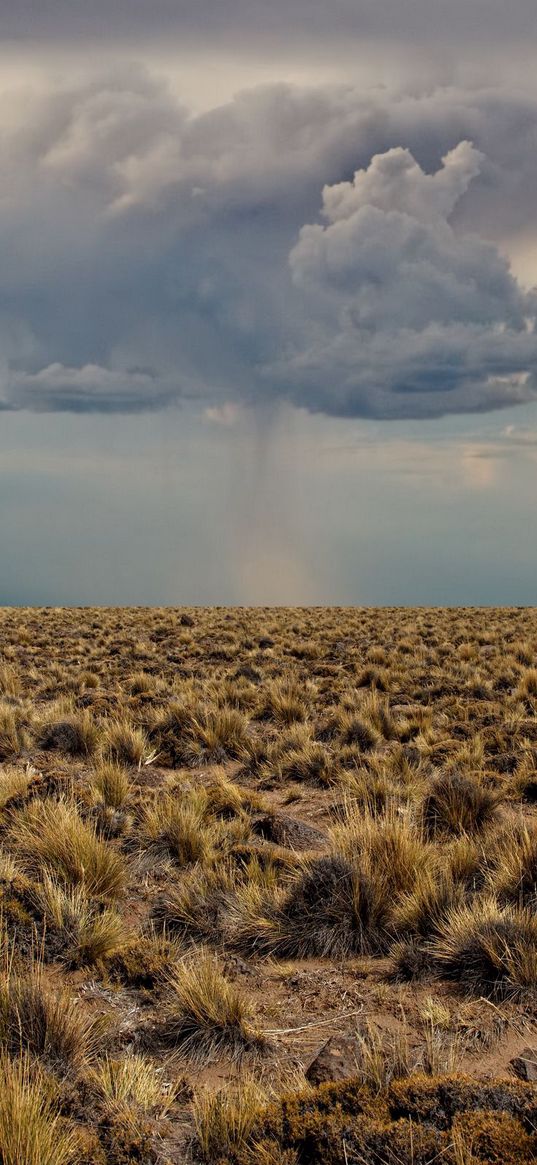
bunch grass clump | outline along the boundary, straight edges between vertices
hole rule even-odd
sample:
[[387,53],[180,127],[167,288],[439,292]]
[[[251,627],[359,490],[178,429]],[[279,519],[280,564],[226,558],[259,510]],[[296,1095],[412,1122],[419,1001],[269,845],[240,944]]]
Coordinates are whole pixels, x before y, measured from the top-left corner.
[[264,691],[257,717],[262,720],[268,720],[281,727],[304,722],[307,717],[308,707],[303,688],[292,680],[274,680]]
[[92,779],[92,785],[96,795],[107,809],[118,810],[123,808],[128,800],[131,792],[131,786],[128,771],[123,765],[111,761],[101,763],[95,768]]
[[491,889],[501,902],[522,906],[535,910],[537,906],[537,823],[531,820],[526,823],[516,822],[509,825],[497,836],[489,863],[489,881]]
[[235,898],[237,873],[230,864],[222,860],[213,866],[196,865],[177,882],[170,882],[161,892],[154,904],[151,917],[156,926],[180,940],[213,944],[220,941],[230,901]]
[[332,753],[323,745],[310,739],[305,739],[304,742],[284,753],[275,766],[267,765],[267,773],[272,776],[278,784],[284,785],[290,782],[307,782],[327,787],[336,784],[340,776],[340,766]]
[[0,665],[0,696],[17,697],[21,691],[21,680],[19,675],[12,665],[5,663]]
[[0,770],[0,810],[5,809],[10,803],[26,796],[32,782],[32,774],[28,767],[23,768],[12,765],[5,765]]
[[497,792],[487,788],[477,780],[457,771],[447,771],[434,781],[423,802],[423,818],[425,829],[430,837],[445,834],[459,835],[465,833],[469,835],[482,831],[493,822],[497,816],[499,803],[499,796]]
[[35,1069],[28,1058],[22,1057],[14,1060],[4,1057],[0,1061],[0,1155],[3,1165],[75,1165],[80,1159],[80,1141],[76,1132],[58,1112],[47,1088],[45,1080]]
[[261,1050],[264,1041],[251,1025],[251,1008],[245,997],[222,973],[215,958],[206,951],[197,956],[184,960],[170,977],[169,983],[172,999],[165,1026],[166,1039],[183,1054],[204,1062],[219,1054],[239,1056],[246,1051]]
[[66,800],[35,800],[13,815],[9,831],[9,844],[16,858],[34,875],[41,878],[47,873],[68,884],[83,886],[87,894],[109,898],[118,897],[124,890],[126,879],[125,863],[119,853],[97,837],[94,829],[80,817],[76,805]]
[[150,748],[146,737],[142,729],[132,724],[127,717],[113,719],[105,726],[101,738],[101,746],[103,758],[114,765],[121,766],[141,767],[150,755]]
[[248,720],[238,709],[230,707],[211,708],[203,708],[198,718],[194,720],[191,726],[191,734],[194,741],[196,758],[214,763],[239,758],[248,735]]
[[196,765],[206,762],[218,764],[241,756],[248,743],[248,719],[238,708],[226,706],[215,706],[199,701],[191,693],[189,698],[172,702],[164,713],[155,717],[150,729],[150,737],[160,761],[173,767],[185,765]]
[[88,1080],[96,1090],[102,1103],[110,1110],[121,1113],[125,1108],[145,1113],[157,1112],[161,1120],[166,1115],[175,1100],[181,1085],[173,1086],[164,1081],[162,1071],[143,1054],[131,1053],[121,1058],[114,1058],[109,1055],[104,1056],[87,1075]]
[[218,832],[216,826],[209,823],[206,819],[207,799],[202,791],[197,795],[165,794],[157,799],[145,810],[142,823],[142,835],[147,845],[172,857],[180,867],[185,867],[197,863],[206,864],[210,862]]
[[99,730],[89,710],[82,710],[60,720],[50,721],[46,720],[40,725],[37,736],[39,746],[45,750],[57,750],[73,757],[89,757],[95,752],[99,738]]
[[358,954],[380,954],[387,950],[394,927],[398,903],[427,875],[432,858],[430,849],[411,822],[393,815],[376,817],[351,812],[332,832],[330,852],[302,859],[285,884],[247,886],[228,903],[229,937],[239,949],[286,958],[330,957],[342,958]]
[[72,967],[99,966],[127,948],[133,940],[132,935],[121,916],[114,907],[107,906],[87,896],[83,887],[66,885],[46,875],[42,882],[35,885],[32,895],[36,910],[43,921],[43,939],[46,950]]
[[0,762],[17,759],[24,751],[28,742],[28,736],[20,712],[4,702],[0,702]]
[[31,974],[22,976],[9,975],[0,986],[0,1046],[12,1056],[32,1055],[39,1058],[43,1064],[61,1074],[77,1073],[96,1056],[101,1049],[105,1028],[101,1019],[89,1015],[78,1001],[65,988],[58,990],[46,985],[42,971],[37,967]]
[[233,1160],[236,1155],[247,1148],[263,1107],[267,1102],[267,1091],[251,1076],[245,1076],[234,1087],[212,1091],[206,1088],[197,1092],[193,1105],[193,1116],[197,1151],[202,1161],[210,1165],[219,1160]]
[[502,907],[492,898],[474,902],[469,906],[457,908],[448,915],[432,947],[433,956],[438,962],[439,971],[444,977],[456,980],[475,993],[493,998],[519,998],[525,995],[534,996],[537,986],[537,916],[527,909],[513,906]]

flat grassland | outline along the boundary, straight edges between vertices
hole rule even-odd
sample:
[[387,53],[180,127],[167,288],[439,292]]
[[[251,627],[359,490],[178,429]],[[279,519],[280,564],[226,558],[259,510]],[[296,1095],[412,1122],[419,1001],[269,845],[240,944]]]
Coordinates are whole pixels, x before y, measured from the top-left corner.
[[537,611],[526,609],[136,609],[2,609],[0,615],[0,1160],[6,1165],[126,1165],[130,1162],[253,1165],[465,1165],[537,1162],[537,1087],[523,1078],[537,1078],[537,726]]

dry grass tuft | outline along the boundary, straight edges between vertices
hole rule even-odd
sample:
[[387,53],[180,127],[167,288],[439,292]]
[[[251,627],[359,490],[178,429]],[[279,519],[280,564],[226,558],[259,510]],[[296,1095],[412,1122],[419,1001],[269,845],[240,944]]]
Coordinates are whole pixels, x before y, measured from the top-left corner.
[[93,828],[82,820],[75,805],[65,801],[43,801],[35,800],[13,815],[9,831],[9,844],[15,855],[29,871],[38,877],[42,877],[47,873],[66,883],[83,886],[88,894],[110,898],[116,897],[124,891],[126,876],[125,864],[119,853],[98,838]]
[[194,759],[200,759],[214,763],[236,758],[240,756],[246,740],[248,731],[248,722],[244,715],[235,708],[203,708],[197,718],[192,722],[191,731],[195,746]]
[[293,748],[284,754],[275,766],[267,765],[267,771],[278,784],[286,784],[290,782],[309,782],[323,786],[330,786],[335,784],[340,776],[340,767],[333,755],[326,747],[310,739],[306,741],[297,748]]
[[243,994],[223,976],[214,957],[205,952],[183,962],[170,978],[169,983],[172,994],[172,1000],[163,1032],[167,1041],[184,1054],[203,1062],[219,1054],[239,1056],[246,1051],[261,1050],[264,1041],[251,1025],[251,1008]]
[[264,943],[272,953],[284,958],[329,957],[335,958],[378,951],[381,945],[381,934],[385,918],[386,907],[376,894],[377,887],[368,877],[343,857],[334,854],[318,858],[309,864],[290,890],[281,906],[275,931],[273,926],[265,927]]
[[428,939],[436,935],[453,909],[464,904],[467,894],[464,884],[454,878],[449,869],[425,870],[413,890],[401,898],[397,905],[394,916],[394,925],[396,933]]
[[38,969],[25,978],[10,976],[0,987],[0,1046],[12,1056],[30,1054],[37,1057],[48,1067],[61,1074],[78,1073],[101,1049],[105,1029],[102,1020],[90,1016],[67,990],[50,988],[45,984],[42,973]]
[[145,811],[142,824],[142,835],[146,844],[170,856],[182,867],[198,863],[208,862],[212,855],[217,832],[206,820],[206,811],[207,805],[205,795],[201,794],[197,796],[184,797],[181,801],[179,795],[168,794],[155,800]]
[[19,695],[21,691],[21,680],[18,674],[12,666],[8,664],[2,664],[0,667],[0,696],[15,697]]
[[38,732],[38,745],[45,750],[57,750],[73,757],[84,757],[91,756],[95,751],[99,736],[98,729],[89,711],[85,710],[66,718],[52,723],[48,722],[43,723]]
[[274,682],[264,691],[262,702],[258,714],[258,719],[271,721],[281,727],[304,722],[307,717],[307,705],[304,695],[304,690],[297,684],[292,681],[279,680]]
[[526,824],[516,823],[509,826],[496,838],[490,862],[489,883],[493,892],[502,903],[512,903],[535,910],[537,903],[537,823],[530,821]]
[[95,769],[92,779],[92,785],[96,795],[107,809],[121,810],[128,800],[131,790],[128,772],[122,765],[112,762],[103,762]]
[[474,992],[487,997],[512,998],[533,994],[537,987],[537,916],[526,909],[509,906],[502,908],[492,898],[455,910],[449,915],[432,947],[432,952],[444,977],[456,980]]
[[75,1165],[80,1159],[80,1142],[76,1133],[58,1113],[49,1097],[45,1084],[32,1068],[26,1057],[13,1061],[4,1057],[0,1062],[0,1155],[3,1165]]
[[202,1161],[210,1165],[215,1162],[233,1158],[247,1148],[262,1109],[267,1101],[267,1093],[252,1077],[246,1077],[231,1089],[227,1088],[217,1091],[202,1090],[196,1094],[193,1106],[193,1115],[196,1138],[196,1149]]
[[498,813],[499,797],[497,793],[484,787],[475,780],[456,771],[450,771],[437,778],[423,801],[423,818],[426,831],[431,838],[443,833],[458,835],[464,833],[469,835],[482,831],[494,821]]
[[236,889],[236,871],[221,860],[214,868],[203,868],[198,866],[187,872],[179,883],[170,883],[161,893],[153,906],[152,919],[155,924],[177,938],[202,943],[213,943],[219,941],[229,902]]
[[383,1035],[377,1026],[368,1021],[357,1035],[356,1076],[368,1089],[377,1094],[385,1090],[392,1080],[404,1078],[409,1075],[414,1066],[409,1048],[408,1031],[405,1026],[395,1032]]
[[533,698],[537,697],[537,668],[533,667],[524,672],[520,679],[517,690],[517,695],[521,697],[529,697]]
[[120,1111],[125,1107],[137,1110],[143,1113],[157,1112],[161,1120],[165,1116],[176,1099],[183,1082],[179,1082],[175,1087],[163,1080],[162,1071],[151,1061],[143,1055],[133,1053],[117,1060],[106,1055],[86,1077],[96,1090],[101,1100],[110,1108]]
[[102,908],[101,904],[87,897],[83,888],[63,885],[47,875],[41,884],[36,885],[33,891],[33,899],[37,910],[43,919],[46,949],[69,965],[75,967],[100,965],[126,949],[132,941],[132,936],[120,915],[112,907]]
[[32,781],[32,775],[28,768],[19,768],[13,765],[6,765],[0,771],[0,810],[4,809],[12,802],[25,797]]
[[120,766],[140,767],[150,755],[150,748],[144,732],[126,719],[126,718],[113,720],[106,725],[101,739],[103,756],[108,761]]
[[248,720],[237,708],[224,706],[216,707],[191,699],[184,702],[179,701],[171,704],[163,715],[157,716],[151,727],[150,736],[161,762],[176,767],[186,764],[194,765],[205,762],[218,764],[230,759],[240,758],[248,743]]
[[27,743],[27,735],[19,714],[11,707],[4,703],[0,703],[0,762],[15,759],[23,753]]

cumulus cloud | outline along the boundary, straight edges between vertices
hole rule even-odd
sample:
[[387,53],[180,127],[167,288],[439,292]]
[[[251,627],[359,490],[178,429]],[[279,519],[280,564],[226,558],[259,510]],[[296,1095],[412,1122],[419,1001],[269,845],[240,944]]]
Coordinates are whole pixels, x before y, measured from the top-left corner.
[[189,397],[214,418],[228,416],[230,407],[284,399],[313,410],[380,417],[429,416],[494,408],[534,398],[536,365],[535,298],[514,279],[501,249],[511,235],[531,229],[537,168],[537,103],[530,97],[449,89],[416,96],[363,95],[349,88],[302,90],[283,85],[259,88],[207,113],[192,115],[164,87],[139,69],[128,68],[63,91],[19,95],[0,109],[0,398],[3,409],[126,411],[161,408]]
[[408,149],[398,148],[374,157],[367,170],[356,171],[353,181],[324,187],[323,196],[323,214],[332,223],[349,219],[353,214],[367,206],[375,206],[386,213],[393,209],[425,221],[438,222],[448,217],[474,177],[478,174],[484,158],[471,143],[463,141],[443,159],[443,166],[433,175],[425,174]]
[[353,181],[325,187],[323,194],[323,215],[328,225],[305,225],[289,259],[294,281],[309,298],[315,331],[310,343],[270,370],[292,386],[300,402],[326,411],[382,417],[433,416],[448,411],[476,411],[534,398],[537,340],[533,328],[537,299],[522,290],[495,247],[473,236],[455,234],[448,218],[480,168],[484,157],[468,142],[462,142],[444,157],[441,167],[432,175],[426,174],[407,149],[397,148],[375,157],[367,169],[356,172]]

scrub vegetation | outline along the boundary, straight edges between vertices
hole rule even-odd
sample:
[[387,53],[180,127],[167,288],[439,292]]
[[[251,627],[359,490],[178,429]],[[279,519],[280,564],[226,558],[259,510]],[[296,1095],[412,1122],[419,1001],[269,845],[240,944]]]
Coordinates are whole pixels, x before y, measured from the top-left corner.
[[201,1165],[472,1165],[537,1161],[537,1089],[510,1067],[537,1040],[537,614],[530,609],[198,609],[2,609],[0,616],[0,1158],[7,1165],[129,1165]]

